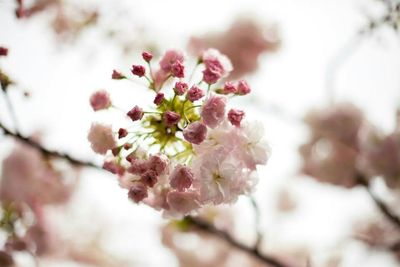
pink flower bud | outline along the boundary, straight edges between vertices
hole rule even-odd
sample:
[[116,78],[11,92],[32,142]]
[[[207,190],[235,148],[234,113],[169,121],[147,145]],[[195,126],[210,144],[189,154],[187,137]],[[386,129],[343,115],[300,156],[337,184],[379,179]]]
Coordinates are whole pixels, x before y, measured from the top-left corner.
[[187,99],[192,102],[196,101],[200,99],[204,96],[204,91],[195,85],[193,85],[189,90],[187,94]]
[[164,98],[164,93],[160,92],[159,91],[154,99],[153,103],[157,105],[158,106],[163,102]]
[[180,52],[176,50],[168,50],[164,55],[160,61],[159,64],[162,71],[163,69],[163,72],[167,73],[171,72],[172,66],[177,62],[181,62],[181,64],[184,60],[183,54]]
[[174,92],[178,95],[182,95],[186,92],[188,88],[188,84],[184,82],[177,82],[175,83]]
[[222,96],[212,95],[207,99],[202,108],[201,112],[201,116],[203,120],[204,123],[211,128],[215,128],[217,126],[223,121],[225,114],[225,112],[226,98]]
[[103,163],[103,169],[108,171],[114,174],[116,174],[122,176],[124,174],[125,170],[122,166],[118,165],[116,162],[112,161],[107,161]]
[[130,188],[128,193],[128,197],[136,203],[140,202],[148,196],[147,189],[146,185],[140,182],[134,182]]
[[142,109],[136,105],[136,106],[131,109],[127,114],[128,118],[129,116],[133,122],[134,121],[141,120],[144,114]]
[[128,131],[126,129],[122,128],[121,127],[118,131],[118,138],[120,139],[126,137],[128,135]]
[[140,65],[132,65],[132,69],[131,70],[132,74],[137,76],[141,77],[145,75],[145,70],[144,66]]
[[211,67],[207,67],[203,72],[203,81],[210,85],[216,83],[222,76],[222,70],[213,66],[209,66]]
[[131,166],[128,168],[128,172],[134,174],[141,175],[147,171],[148,169],[148,165],[147,161],[139,159],[136,159],[134,153],[133,153],[128,156],[127,160],[131,162]]
[[237,94],[240,95],[245,95],[250,93],[251,91],[251,89],[246,81],[242,80],[241,79],[238,83],[237,90]]
[[0,45],[0,56],[7,56],[8,54],[8,49],[4,47],[1,47]]
[[178,164],[175,168],[170,177],[170,183],[171,187],[178,190],[179,191],[183,191],[191,186],[193,181],[193,174],[191,170],[187,167],[180,164]]
[[232,69],[232,65],[230,61],[226,56],[221,54],[218,50],[213,49],[209,49],[203,52],[202,59],[206,68],[203,72],[203,80],[208,84],[213,84],[217,82],[221,78],[227,76]]
[[148,170],[144,172],[141,176],[141,177],[140,181],[146,185],[152,188],[157,182],[157,175],[156,171],[149,169]]
[[237,88],[235,86],[232,82],[226,82],[224,85],[223,92],[224,94],[228,94],[233,93],[233,94],[237,92]]
[[109,94],[104,90],[100,90],[92,94],[90,98],[90,103],[94,111],[96,111],[109,108],[111,106],[111,102]]
[[204,140],[206,137],[207,131],[207,127],[202,123],[198,121],[190,124],[183,130],[183,135],[186,141],[187,140],[189,142],[197,145],[204,141]]
[[161,155],[153,155],[149,158],[148,163],[149,168],[155,171],[157,175],[159,175],[164,174],[167,170],[168,163],[168,159],[164,156],[163,158]]
[[107,151],[115,147],[116,145],[116,141],[115,141],[111,126],[98,123],[93,123],[91,126],[88,136],[88,139],[91,144],[93,151],[99,154],[106,154]]
[[172,63],[171,69],[171,73],[173,77],[182,78],[184,77],[184,65],[179,61],[178,61],[173,64]]
[[119,72],[120,71],[114,70],[113,69],[112,78],[112,79],[116,80],[125,79],[126,77]]
[[179,121],[181,117],[180,116],[178,113],[171,111],[166,111],[163,115],[164,120],[165,124],[169,127],[176,125]]
[[142,57],[146,62],[150,62],[152,60],[153,56],[150,52],[145,51],[142,53]]
[[240,127],[240,124],[245,115],[244,111],[235,109],[231,109],[228,113],[228,118],[232,125],[237,126],[235,127]]

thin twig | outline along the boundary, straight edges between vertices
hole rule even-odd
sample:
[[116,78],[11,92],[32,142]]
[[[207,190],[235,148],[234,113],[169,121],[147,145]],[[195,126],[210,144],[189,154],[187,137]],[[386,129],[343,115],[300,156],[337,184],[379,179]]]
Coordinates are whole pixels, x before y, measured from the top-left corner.
[[11,101],[8,89],[7,91],[1,90],[3,92],[5,101],[11,117],[13,122],[14,129],[17,133],[18,132],[20,128],[19,127],[19,121],[16,115],[16,113]]
[[276,267],[290,267],[286,264],[277,259],[272,256],[266,255],[261,253],[257,248],[253,247],[249,247],[241,243],[234,239],[231,235],[224,231],[218,229],[213,225],[201,219],[189,216],[187,216],[186,219],[189,223],[199,229],[216,236],[222,239],[228,243],[232,246],[242,251],[247,253],[257,259],[268,265]]
[[254,213],[255,219],[255,226],[257,237],[256,236],[256,241],[254,247],[258,250],[260,250],[260,246],[262,242],[263,238],[263,236],[262,232],[260,228],[260,222],[261,216],[259,207],[254,197],[252,196],[249,197],[249,198],[255,214]]
[[367,182],[363,176],[358,176],[358,181],[360,185],[364,186],[364,187],[371,198],[384,216],[390,221],[398,228],[400,229],[400,218],[392,211],[390,209],[380,198],[375,195],[371,188],[369,183]]
[[0,122],[0,128],[3,130],[4,134],[13,137],[22,142],[40,151],[45,155],[64,159],[74,165],[81,166],[90,167],[98,169],[102,169],[101,167],[93,163],[88,161],[84,161],[76,159],[69,155],[65,153],[50,150],[44,147],[39,143],[33,140],[28,137],[23,136],[19,133],[17,132],[13,132],[6,127]]

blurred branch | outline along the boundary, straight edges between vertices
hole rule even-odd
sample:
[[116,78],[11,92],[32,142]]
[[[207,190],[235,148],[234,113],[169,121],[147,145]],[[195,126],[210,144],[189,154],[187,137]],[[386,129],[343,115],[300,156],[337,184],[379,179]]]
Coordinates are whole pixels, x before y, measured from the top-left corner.
[[286,264],[271,256],[262,254],[257,247],[249,247],[235,240],[231,235],[224,231],[218,229],[213,225],[201,219],[190,216],[187,216],[185,219],[193,226],[199,229],[208,233],[216,236],[222,239],[228,243],[235,248],[247,253],[252,256],[264,263],[270,266],[279,267],[290,267]]
[[256,241],[255,246],[254,244],[255,249],[260,250],[260,246],[262,242],[263,238],[263,236],[262,232],[260,228],[260,220],[261,216],[259,207],[254,197],[252,196],[249,197],[249,198],[255,214],[255,228],[257,233]]
[[13,106],[8,92],[9,92],[8,90],[4,90],[4,89],[0,84],[1,90],[3,92],[5,101],[8,109],[10,113],[13,123],[13,124],[15,131],[19,131],[19,124],[14,107]]
[[359,175],[358,180],[359,184],[363,186],[366,190],[371,198],[384,216],[390,221],[398,228],[400,228],[400,218],[392,211],[390,209],[384,202],[375,195],[370,186],[370,185],[363,176]]
[[79,160],[65,153],[50,150],[44,147],[39,143],[33,140],[28,137],[23,136],[18,132],[13,132],[6,127],[0,122],[0,129],[2,129],[5,135],[11,136],[12,137],[36,149],[40,151],[45,155],[64,159],[74,165],[90,167],[98,169],[102,169],[101,167],[93,163],[92,162]]

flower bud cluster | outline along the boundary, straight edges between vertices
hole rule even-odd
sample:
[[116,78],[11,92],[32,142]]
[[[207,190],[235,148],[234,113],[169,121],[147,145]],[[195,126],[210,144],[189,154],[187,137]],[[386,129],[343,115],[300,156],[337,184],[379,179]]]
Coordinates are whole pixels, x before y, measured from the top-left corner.
[[[142,56],[146,64],[132,66],[131,73],[149,84],[148,88],[155,93],[149,108],[137,103],[125,114],[127,119],[140,130],[132,131],[128,128],[117,127],[118,131],[113,131],[114,126],[93,122],[88,137],[94,151],[105,156],[104,168],[117,175],[121,186],[128,190],[128,198],[137,203],[144,203],[158,210],[162,210],[166,216],[180,216],[193,212],[206,205],[213,204],[234,203],[238,196],[252,192],[257,181],[256,168],[258,164],[266,164],[269,156],[268,146],[262,141],[263,131],[259,124],[251,124],[243,121],[246,112],[234,108],[228,110],[228,101],[230,97],[248,95],[252,89],[243,79],[236,83],[224,80],[233,69],[229,59],[214,49],[208,49],[198,60],[193,72],[198,71],[202,73],[200,81],[194,82],[186,78],[187,74],[184,55],[180,51],[170,50],[166,52],[155,67],[153,55],[143,51]],[[90,100],[91,106],[95,111],[107,109],[112,106],[109,95],[104,91],[94,92]],[[121,72],[113,70],[112,79],[127,79]]]

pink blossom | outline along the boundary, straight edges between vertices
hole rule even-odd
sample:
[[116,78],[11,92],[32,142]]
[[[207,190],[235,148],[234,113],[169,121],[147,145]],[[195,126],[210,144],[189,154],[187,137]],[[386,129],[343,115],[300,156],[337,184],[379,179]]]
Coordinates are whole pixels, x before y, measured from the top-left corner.
[[145,70],[144,66],[140,65],[132,65],[132,69],[131,70],[132,74],[137,76],[140,77],[144,76],[145,74]]
[[140,159],[136,159],[135,155],[131,155],[129,158],[131,165],[128,169],[128,171],[129,173],[141,175],[149,169],[148,161]]
[[132,122],[133,121],[141,120],[144,114],[142,109],[136,105],[136,106],[133,107],[127,114],[127,116],[131,118]]
[[10,155],[4,159],[2,166],[2,170],[0,182],[0,200],[13,202],[18,205],[24,203],[31,207],[44,204],[55,204],[65,202],[71,195],[74,184],[65,180],[60,171],[54,168],[53,164],[41,154],[39,150],[26,145],[17,143],[16,146]]
[[146,62],[150,62],[153,57],[153,55],[149,52],[145,51],[142,53],[142,57]]
[[156,94],[156,98],[155,96],[153,103],[158,106],[163,102],[164,98],[164,93],[159,92]]
[[165,124],[169,127],[171,127],[179,123],[181,117],[180,116],[178,113],[171,111],[167,111],[165,112],[164,112],[163,116]]
[[132,186],[130,188],[128,193],[128,197],[134,201],[136,203],[140,202],[148,196],[147,189],[146,185],[145,185],[141,182],[134,182]]
[[224,32],[216,32],[200,37],[192,37],[190,41],[189,46],[196,55],[200,55],[206,48],[216,48],[222,53],[228,56],[231,61],[232,61],[233,69],[229,77],[235,79],[240,77],[247,73],[253,72],[258,69],[260,55],[266,52],[272,53],[276,51],[279,47],[280,42],[277,29],[275,26],[267,26],[261,25],[253,19],[238,19]]
[[162,70],[166,73],[170,73],[173,65],[178,62],[183,63],[184,59],[183,54],[180,52],[176,50],[168,50],[164,55],[162,59],[161,59],[159,63],[161,70]]
[[184,82],[176,82],[174,88],[174,90],[175,94],[179,95],[183,95],[188,89],[188,84]]
[[204,96],[204,94],[203,90],[198,87],[199,86],[193,85],[189,90],[187,94],[187,99],[192,102],[196,101],[200,99]]
[[200,192],[199,199],[202,204],[212,203],[216,205],[223,203],[231,203],[235,201],[239,195],[248,191],[252,186],[252,179],[248,172],[243,171],[243,165],[240,160],[230,153],[222,146],[217,146],[196,158],[192,166],[194,174],[194,181],[193,183],[194,189]]
[[93,151],[99,154],[106,154],[107,151],[112,149],[117,145],[110,125],[108,125],[97,123],[92,123],[90,130],[89,129],[88,139],[91,144]]
[[227,76],[232,69],[232,66],[230,61],[226,56],[221,54],[218,50],[214,49],[209,49],[204,52],[202,56],[202,60],[206,68],[203,72],[203,80],[208,84],[213,84],[217,82],[221,78]]
[[111,106],[111,102],[109,94],[104,90],[99,90],[101,91],[97,91],[91,95],[90,99],[90,103],[94,111],[96,111],[109,108]]
[[147,169],[143,174],[142,172],[140,181],[150,187],[153,187],[157,182],[157,172],[151,169]]
[[225,82],[224,87],[222,91],[224,94],[228,94],[233,93],[233,94],[237,92],[237,88],[235,86],[232,82]]
[[167,201],[172,211],[180,214],[183,215],[187,214],[196,209],[200,208],[200,205],[198,204],[197,197],[196,193],[192,192],[186,192],[172,191],[167,194]]
[[190,124],[184,129],[183,134],[184,138],[189,142],[195,144],[200,144],[206,137],[207,131],[207,127],[202,123],[198,121]]
[[189,188],[192,184],[193,178],[193,174],[190,168],[187,167],[180,164],[178,164],[173,171],[170,177],[170,183],[171,187],[178,190],[179,191],[184,191],[184,190]]
[[182,78],[184,77],[184,65],[179,61],[175,62],[171,67],[171,73],[173,77]]
[[206,125],[212,128],[214,128],[222,122],[224,118],[225,114],[226,97],[215,95],[211,95],[205,102],[202,107],[201,112],[201,116],[203,120]]
[[245,115],[244,111],[235,109],[231,109],[228,113],[228,118],[232,125],[237,126],[235,127],[240,127],[240,124]]
[[112,79],[117,80],[124,79],[126,78],[123,74],[116,70],[113,70],[112,75]]
[[103,169],[104,169],[114,174],[123,175],[125,171],[125,170],[122,166],[118,164],[114,161],[105,161],[103,164]]
[[249,86],[246,81],[242,80],[241,79],[238,83],[237,88],[237,94],[240,95],[245,95],[250,93],[251,92],[251,88]]
[[165,155],[159,154],[155,154],[157,155],[152,155],[148,160],[148,167],[156,172],[157,175],[161,175],[166,173],[168,170],[168,159]]

